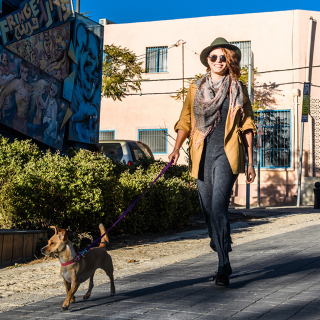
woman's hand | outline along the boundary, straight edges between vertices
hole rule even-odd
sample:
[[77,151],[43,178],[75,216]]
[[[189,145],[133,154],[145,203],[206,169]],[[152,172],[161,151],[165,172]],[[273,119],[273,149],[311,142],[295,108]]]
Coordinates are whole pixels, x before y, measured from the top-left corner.
[[247,177],[246,182],[249,184],[253,182],[254,182],[255,176],[256,178],[256,174],[253,166],[249,166],[247,170]]
[[169,158],[169,162],[173,161],[171,160],[175,161],[173,163],[174,166],[176,164],[180,156],[180,153],[178,149],[174,149],[172,153],[170,154],[168,158]]

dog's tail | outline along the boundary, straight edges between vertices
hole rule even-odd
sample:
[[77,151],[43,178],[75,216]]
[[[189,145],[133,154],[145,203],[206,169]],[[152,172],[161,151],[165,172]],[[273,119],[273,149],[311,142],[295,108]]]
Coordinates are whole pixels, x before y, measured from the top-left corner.
[[[107,243],[109,243],[109,239],[107,234],[105,234],[101,240],[101,242],[99,246],[100,247],[105,248]],[[105,233],[106,231],[102,223],[100,223],[99,226],[100,231],[101,235]]]

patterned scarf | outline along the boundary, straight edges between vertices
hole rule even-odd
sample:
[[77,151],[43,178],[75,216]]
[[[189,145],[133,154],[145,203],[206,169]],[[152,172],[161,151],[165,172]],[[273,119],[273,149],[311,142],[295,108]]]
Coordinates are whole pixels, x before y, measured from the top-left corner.
[[212,81],[210,76],[211,72],[210,71],[201,78],[194,82],[198,88],[195,94],[193,112],[194,110],[195,124],[195,128],[192,128],[191,135],[193,135],[196,128],[200,133],[200,137],[198,141],[194,141],[194,147],[196,147],[212,132],[213,132],[220,120],[221,111],[221,107],[225,99],[231,90],[230,99],[230,118],[233,119],[235,115],[235,111],[237,107],[240,107],[242,116],[243,118],[243,93],[241,84],[239,80],[235,80],[228,74],[215,82]]

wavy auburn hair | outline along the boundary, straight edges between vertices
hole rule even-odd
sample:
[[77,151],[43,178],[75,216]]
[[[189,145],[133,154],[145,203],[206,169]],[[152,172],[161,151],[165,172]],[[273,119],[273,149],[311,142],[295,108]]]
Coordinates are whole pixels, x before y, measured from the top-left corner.
[[[226,57],[226,63],[228,71],[232,78],[237,79],[241,76],[241,72],[240,63],[239,63],[237,54],[232,50],[225,48],[220,48],[223,52]],[[207,72],[211,70],[210,68],[207,68]]]

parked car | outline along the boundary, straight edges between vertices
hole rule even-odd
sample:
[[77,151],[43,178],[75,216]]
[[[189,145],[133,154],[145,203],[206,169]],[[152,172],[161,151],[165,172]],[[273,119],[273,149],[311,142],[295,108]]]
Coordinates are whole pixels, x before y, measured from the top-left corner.
[[138,161],[140,157],[144,157],[153,158],[153,154],[151,150],[148,145],[144,143],[139,141],[125,140],[110,140],[106,141],[99,141],[99,143],[95,145],[98,151],[103,152],[107,157],[112,158],[119,161],[125,161],[129,165],[131,165]]

